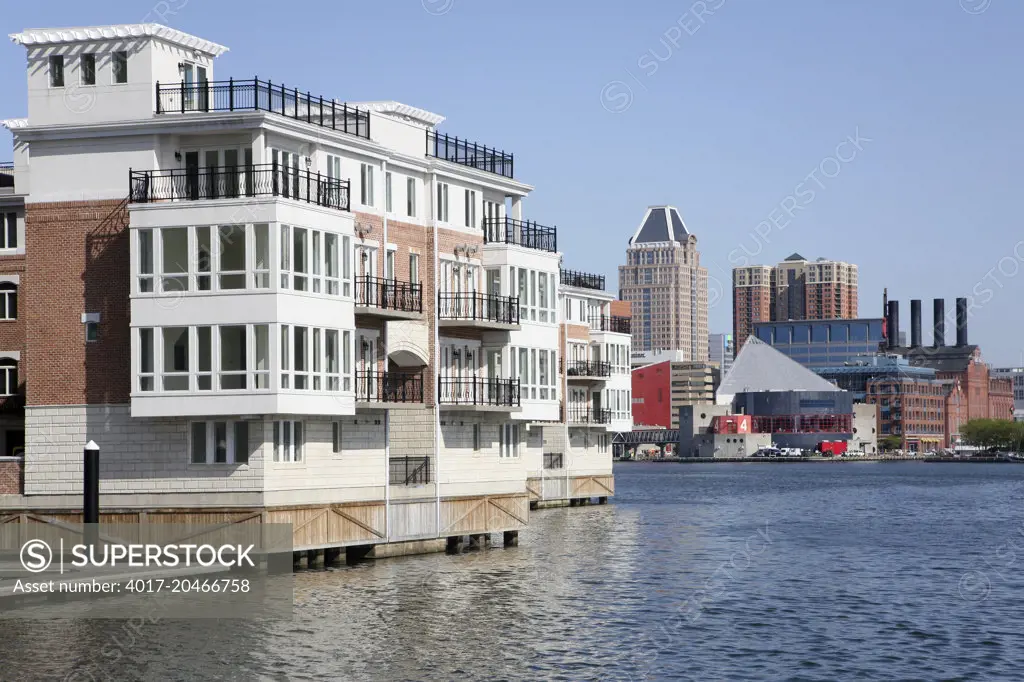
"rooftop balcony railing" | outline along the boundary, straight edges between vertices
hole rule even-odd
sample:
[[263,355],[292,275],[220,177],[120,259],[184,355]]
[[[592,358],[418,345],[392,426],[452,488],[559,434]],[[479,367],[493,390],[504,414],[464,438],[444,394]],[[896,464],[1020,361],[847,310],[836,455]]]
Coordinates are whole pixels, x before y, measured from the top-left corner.
[[13,162],[0,162],[0,189],[9,188],[14,188],[14,166]]
[[609,362],[595,361],[571,361],[567,363],[566,371],[567,377],[609,377],[611,374],[611,365]]
[[389,457],[389,485],[418,485],[432,483],[430,456],[412,457]]
[[604,425],[611,423],[611,411],[607,409],[599,409],[587,407],[570,407],[568,414],[568,419],[569,423],[580,424],[593,424]]
[[250,111],[265,111],[308,123],[369,139],[370,135],[370,113],[354,106],[302,92],[297,89],[255,78],[246,80],[211,81],[195,83],[156,84],[156,114],[200,112]]
[[359,306],[404,312],[422,313],[422,284],[368,276],[357,276],[355,280],[355,304]]
[[356,376],[356,401],[372,403],[422,403],[424,399],[424,388],[422,372],[395,372],[373,371],[357,371]]
[[467,377],[454,377],[440,376],[438,380],[438,395],[440,404],[451,405],[506,407],[520,407],[520,384],[518,379]]
[[518,325],[520,321],[519,297],[512,297],[474,292],[458,293],[438,292],[438,317],[442,320],[458,320],[490,322],[508,325]]
[[589,321],[591,330],[628,334],[631,334],[631,318],[628,317],[614,316],[599,316],[591,317]]
[[599,290],[605,290],[605,276],[599,275],[567,270],[560,270],[560,283],[564,286],[569,286]]
[[150,203],[166,201],[189,201],[264,196],[278,196],[341,210],[349,210],[349,182],[302,170],[275,164],[136,171],[131,170],[129,191],[131,203]]
[[557,228],[540,225],[535,222],[517,220],[512,218],[502,217],[498,218],[485,219],[483,227],[485,243],[501,243],[518,245],[523,247],[551,252],[557,252]]
[[444,134],[428,130],[426,134],[426,156],[432,157],[490,172],[509,178],[513,178],[513,155],[508,153]]

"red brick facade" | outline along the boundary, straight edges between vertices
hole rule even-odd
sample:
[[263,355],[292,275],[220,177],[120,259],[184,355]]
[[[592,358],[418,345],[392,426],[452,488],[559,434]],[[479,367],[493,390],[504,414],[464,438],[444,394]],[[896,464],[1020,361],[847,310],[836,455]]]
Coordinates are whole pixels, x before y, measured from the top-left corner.
[[[26,204],[26,271],[22,281],[26,335],[32,342],[25,350],[22,362],[28,405],[62,405],[128,403],[130,390],[130,257],[127,208],[124,201],[33,203]],[[99,340],[86,343],[83,313],[99,313]]]
[[23,488],[23,460],[4,459],[0,461],[0,495],[9,494],[22,494]]
[[21,255],[0,257],[0,275],[17,275],[20,280],[17,293],[17,305],[16,320],[0,320],[0,352],[21,352],[21,358],[18,369],[18,396],[0,397],[0,410],[7,409],[20,409],[24,399],[24,389],[25,313],[25,298],[23,289],[25,280],[25,256]]
[[738,354],[746,340],[753,332],[755,322],[771,321],[771,290],[769,285],[733,287],[733,321],[735,353]]

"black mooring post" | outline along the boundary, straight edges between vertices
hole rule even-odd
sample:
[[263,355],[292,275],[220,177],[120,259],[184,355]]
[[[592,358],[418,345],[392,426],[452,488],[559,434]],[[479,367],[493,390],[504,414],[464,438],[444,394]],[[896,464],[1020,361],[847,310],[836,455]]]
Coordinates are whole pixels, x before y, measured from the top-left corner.
[[100,447],[93,441],[89,441],[84,450],[84,475],[83,498],[83,522],[86,526],[85,531],[85,540],[87,545],[94,546],[98,541],[99,505],[99,463]]

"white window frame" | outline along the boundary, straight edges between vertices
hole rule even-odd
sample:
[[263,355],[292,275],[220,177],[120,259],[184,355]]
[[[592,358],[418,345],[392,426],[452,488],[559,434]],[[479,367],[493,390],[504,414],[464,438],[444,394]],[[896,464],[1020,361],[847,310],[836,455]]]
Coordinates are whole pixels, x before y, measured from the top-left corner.
[[17,308],[18,292],[19,285],[17,283],[3,280],[0,284],[0,320],[5,321],[16,321],[18,314]]
[[[47,63],[47,71],[48,85],[50,89],[64,88],[67,82],[66,75],[67,58],[62,54],[48,56]],[[54,68],[55,64],[59,64],[59,73],[60,83],[55,82],[58,73]]]
[[374,166],[366,163],[360,163],[360,200],[362,205],[370,208],[374,207]]
[[[129,53],[125,50],[117,51],[111,53],[110,62],[111,60],[111,85],[125,85],[129,83]],[[118,74],[117,63],[123,54],[124,80],[118,80]]]
[[464,223],[466,227],[471,228],[476,227],[476,201],[477,193],[475,190],[465,189],[464,212]]
[[435,208],[435,219],[439,222],[447,223],[449,216],[449,206],[448,202],[449,190],[449,184],[444,182],[437,182],[437,192]]
[[276,420],[272,423],[273,439],[272,445],[273,453],[273,463],[300,464],[304,461],[304,450],[306,433],[305,424],[302,420]]
[[406,212],[407,217],[411,217],[415,218],[417,214],[417,208],[416,193],[417,195],[416,179],[412,177],[408,177],[406,180],[407,201]]
[[393,212],[393,202],[392,171],[385,171],[385,211],[389,214]]
[[[248,420],[194,420],[189,423],[188,436],[189,466],[218,466],[247,465],[251,456],[250,444],[251,440],[251,426]],[[196,424],[204,424],[205,448],[205,461],[199,462],[195,461],[195,437],[194,428]],[[225,462],[216,462],[216,427],[218,423],[225,424],[226,440]],[[245,460],[236,458],[237,440],[237,428],[238,424],[245,424],[247,440],[245,444]]]
[[16,395],[18,387],[18,369],[19,361],[13,358],[8,357],[0,358],[0,390],[0,395],[5,396]]
[[2,230],[0,230],[0,249],[4,250],[13,251],[19,248],[19,241],[18,218],[17,212],[13,211],[7,211],[2,214],[3,221]]
[[499,459],[511,459],[520,457],[520,425],[516,422],[504,422],[499,427]]

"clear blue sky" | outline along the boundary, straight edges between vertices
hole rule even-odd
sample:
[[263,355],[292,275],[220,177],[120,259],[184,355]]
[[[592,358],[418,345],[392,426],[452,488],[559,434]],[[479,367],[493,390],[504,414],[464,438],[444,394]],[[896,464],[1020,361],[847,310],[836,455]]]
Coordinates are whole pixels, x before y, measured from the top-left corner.
[[[705,0],[715,14],[696,19],[691,2],[588,2],[441,0],[254,2],[195,0],[85,2],[49,0],[8,4],[3,11],[5,34],[23,28],[139,22],[165,10],[165,23],[232,48],[217,64],[218,77],[264,77],[346,100],[394,99],[443,114],[445,131],[515,152],[517,177],[538,187],[525,206],[529,218],[558,227],[567,267],[607,274],[613,291],[626,244],[648,204],[669,203],[678,206],[713,277],[711,331],[731,331],[730,268],[749,251],[751,262],[774,263],[793,252],[848,260],[860,266],[860,315],[880,315],[882,287],[901,302],[905,331],[909,328],[909,298],[925,298],[925,328],[930,329],[930,298],[975,295],[969,334],[990,363],[1018,364],[1023,351],[1024,243],[1019,218],[1024,186],[1024,92],[1019,79],[1024,70],[1024,4],[1013,0],[792,1]],[[25,115],[23,49],[8,42],[0,50],[1,117]],[[847,162],[830,162],[839,143],[857,132],[871,141],[838,150]],[[762,240],[756,226],[773,218],[778,225]],[[790,218],[781,209],[789,195],[800,205]]]

